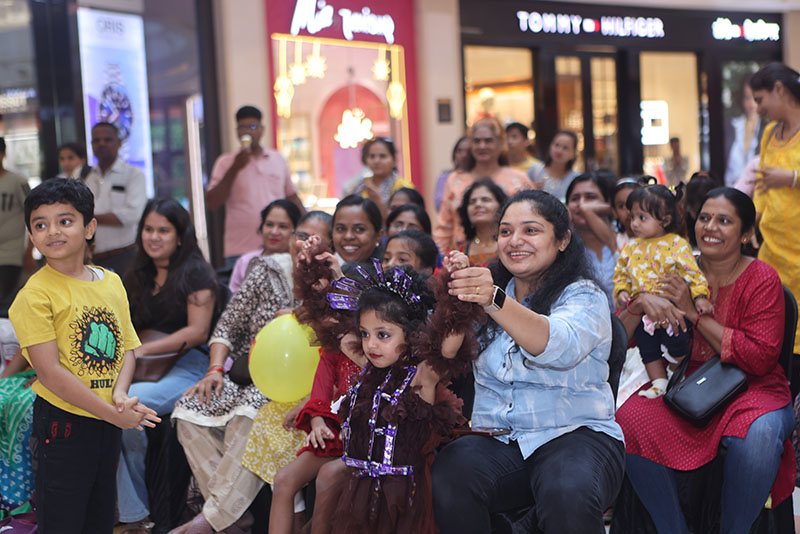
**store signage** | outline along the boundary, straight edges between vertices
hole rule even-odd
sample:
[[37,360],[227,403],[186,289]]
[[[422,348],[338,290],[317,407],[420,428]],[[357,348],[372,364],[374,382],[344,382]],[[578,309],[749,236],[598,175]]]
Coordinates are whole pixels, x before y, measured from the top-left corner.
[[[395,21],[390,15],[380,15],[372,13],[370,7],[363,7],[359,12],[348,9],[339,9],[337,13],[341,19],[342,35],[348,40],[353,40],[356,33],[383,36],[387,44],[394,44]],[[324,0],[296,0],[290,31],[291,35],[298,35],[302,29],[313,35],[326,28],[334,25],[335,8]]]
[[[151,197],[154,191],[148,84],[143,20],[142,16],[80,7],[77,12],[79,45],[86,139],[91,139],[91,127],[102,120],[116,125],[123,143],[120,154],[126,162],[141,169],[145,173],[147,197]],[[89,147],[89,163],[93,165],[97,160]]]
[[735,24],[728,18],[724,17],[718,17],[712,24],[712,34],[715,40],[725,40],[744,39],[748,41],[764,41],[768,40],[777,41],[780,39],[780,24],[776,23],[769,23],[761,19],[754,21],[748,18],[741,25]]
[[17,113],[27,111],[29,107],[28,101],[36,98],[36,91],[32,88],[25,89],[7,89],[0,92],[0,113]]
[[583,17],[579,15],[517,11],[520,31],[524,32],[558,34],[569,34],[573,35],[598,33],[603,36],[614,37],[659,38],[665,37],[663,21],[657,17],[619,17],[609,16],[596,19]]

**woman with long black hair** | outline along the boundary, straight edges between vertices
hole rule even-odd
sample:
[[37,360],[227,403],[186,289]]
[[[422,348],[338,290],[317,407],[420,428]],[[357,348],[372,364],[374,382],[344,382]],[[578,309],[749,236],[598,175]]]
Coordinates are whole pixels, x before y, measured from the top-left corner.
[[605,294],[596,282],[581,240],[573,235],[567,209],[555,196],[539,191],[524,191],[511,198],[501,211],[498,235],[498,262],[490,268],[470,267],[464,254],[452,251],[448,261],[461,267],[454,272],[449,292],[461,300],[481,304],[490,316],[489,324],[480,334],[481,351],[474,363],[475,399],[472,414],[473,429],[484,426],[486,435],[466,435],[441,450],[432,467],[435,521],[443,534],[490,533],[490,514],[529,505],[534,506],[540,529],[546,533],[604,533],[603,512],[614,501],[623,478],[624,445],[622,431],[614,420],[614,398],[607,379],[612,336],[611,316]]
[[[148,355],[176,353],[188,348],[167,373],[156,381],[138,382],[131,385],[129,392],[162,415],[170,414],[177,399],[205,374],[208,364],[208,353],[197,348],[208,340],[212,319],[218,305],[218,286],[214,270],[201,255],[189,213],[174,199],[156,198],[148,202],[139,223],[136,240],[136,255],[125,280],[133,323],[144,343],[134,351],[137,358]],[[145,452],[147,448],[147,435],[134,429],[122,433],[122,449],[117,477],[119,518],[122,523],[140,523],[149,516],[149,501],[145,480]],[[157,339],[149,339],[141,334],[146,330],[159,332]],[[142,532],[142,525],[131,525],[130,533]]]

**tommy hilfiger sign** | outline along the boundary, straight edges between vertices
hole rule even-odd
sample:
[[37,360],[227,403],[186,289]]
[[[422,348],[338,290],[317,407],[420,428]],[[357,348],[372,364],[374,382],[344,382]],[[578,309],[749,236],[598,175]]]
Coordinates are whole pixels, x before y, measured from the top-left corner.
[[579,15],[571,14],[530,12],[526,11],[517,11],[517,16],[519,23],[519,29],[523,32],[578,35],[582,33],[590,34],[597,33],[604,36],[615,37],[656,38],[665,38],[664,22],[659,17],[624,17],[606,16],[598,18],[585,18]]

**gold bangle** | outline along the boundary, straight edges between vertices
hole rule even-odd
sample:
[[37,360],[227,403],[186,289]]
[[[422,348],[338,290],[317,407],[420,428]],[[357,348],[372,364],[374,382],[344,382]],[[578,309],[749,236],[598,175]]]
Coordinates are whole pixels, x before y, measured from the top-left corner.
[[795,170],[793,172],[793,181],[791,187],[792,188],[796,188],[797,183],[798,179],[798,172],[799,171]]

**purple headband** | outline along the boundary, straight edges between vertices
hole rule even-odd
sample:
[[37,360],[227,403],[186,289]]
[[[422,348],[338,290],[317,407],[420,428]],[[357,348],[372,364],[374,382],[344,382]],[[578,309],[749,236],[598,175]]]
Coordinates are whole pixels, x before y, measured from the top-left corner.
[[379,260],[373,258],[372,261],[376,271],[376,278],[371,275],[359,265],[355,268],[364,279],[364,283],[344,277],[331,283],[331,289],[345,292],[344,294],[328,292],[327,299],[333,309],[347,310],[354,311],[358,310],[358,301],[362,292],[371,287],[377,287],[400,296],[407,305],[419,304],[421,298],[410,290],[412,280],[410,276],[397,267],[394,268],[390,278],[385,277]]

